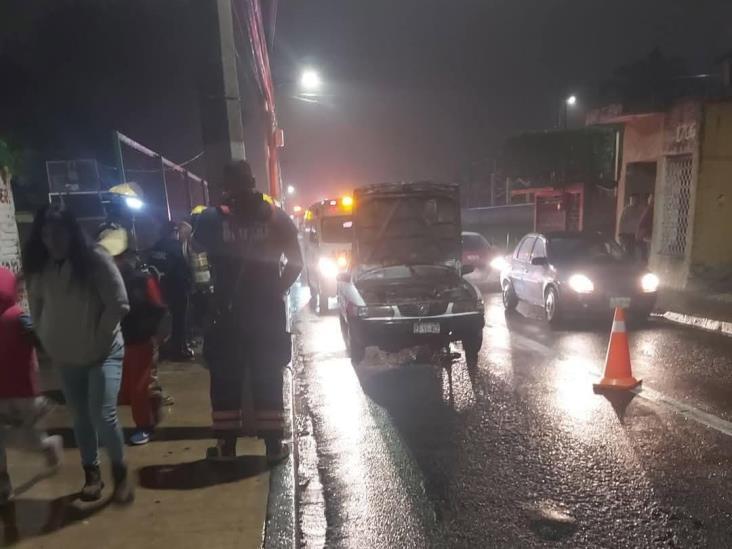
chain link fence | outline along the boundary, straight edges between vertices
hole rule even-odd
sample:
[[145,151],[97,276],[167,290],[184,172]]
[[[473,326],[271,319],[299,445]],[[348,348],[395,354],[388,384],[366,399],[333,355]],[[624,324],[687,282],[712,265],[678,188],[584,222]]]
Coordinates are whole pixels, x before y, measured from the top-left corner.
[[692,181],[693,177],[692,172],[693,162],[692,155],[683,155],[666,158],[664,196],[662,204],[662,225],[660,245],[660,254],[676,257],[684,257],[686,252],[686,246],[689,221]]

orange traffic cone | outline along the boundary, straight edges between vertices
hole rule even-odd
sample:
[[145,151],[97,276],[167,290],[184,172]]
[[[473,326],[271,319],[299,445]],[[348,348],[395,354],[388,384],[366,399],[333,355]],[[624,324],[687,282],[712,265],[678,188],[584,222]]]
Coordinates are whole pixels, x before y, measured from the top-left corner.
[[616,307],[606,359],[605,371],[602,379],[592,386],[595,392],[608,389],[629,390],[637,386],[642,382],[632,377],[632,372],[628,341],[625,323],[625,317],[622,307]]

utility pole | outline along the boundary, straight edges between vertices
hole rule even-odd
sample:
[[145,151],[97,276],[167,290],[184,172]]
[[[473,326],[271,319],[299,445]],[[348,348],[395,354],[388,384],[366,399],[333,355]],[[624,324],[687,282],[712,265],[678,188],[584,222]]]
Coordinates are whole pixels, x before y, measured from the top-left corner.
[[246,159],[242,118],[243,99],[240,94],[237,65],[237,55],[233,23],[232,0],[200,0],[201,12],[201,24],[205,26],[205,49],[200,82],[200,110],[206,166],[206,178],[209,182],[214,200],[218,200],[224,167],[229,161]]

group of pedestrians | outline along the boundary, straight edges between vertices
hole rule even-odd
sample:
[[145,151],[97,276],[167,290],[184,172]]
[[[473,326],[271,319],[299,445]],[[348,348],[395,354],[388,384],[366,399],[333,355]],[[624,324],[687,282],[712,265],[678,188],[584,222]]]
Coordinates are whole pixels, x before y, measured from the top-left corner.
[[[99,500],[103,489],[99,451],[100,443],[106,447],[114,478],[113,501],[122,504],[130,503],[135,498],[125,459],[124,441],[117,415],[117,400],[121,382],[124,347],[120,323],[129,310],[127,294],[120,271],[106,252],[89,241],[73,215],[62,208],[48,205],[36,215],[23,258],[23,271],[27,284],[31,315],[36,342],[32,340],[27,322],[20,328],[22,315],[14,305],[3,328],[2,343],[15,350],[15,360],[2,362],[2,382],[13,381],[4,395],[3,406],[14,411],[3,422],[2,432],[8,432],[7,425],[15,426],[36,448],[40,445],[47,454],[51,465],[57,464],[60,451],[50,450],[58,445],[37,428],[48,405],[38,393],[37,360],[33,344],[38,344],[56,367],[67,406],[72,416],[75,439],[79,449],[85,480],[79,497],[85,501]],[[0,473],[2,484],[0,495],[4,500],[10,496],[10,481],[5,467]]]
[[[5,453],[7,436],[13,434],[24,448],[43,452],[50,467],[58,467],[62,453],[62,438],[47,435],[40,426],[53,405],[39,392],[37,348],[42,350],[56,368],[72,421],[85,479],[79,497],[86,502],[101,499],[103,486],[100,464],[100,444],[106,447],[112,469],[113,501],[124,505],[134,500],[133,483],[128,472],[123,435],[117,415],[117,402],[131,404],[137,429],[130,440],[134,444],[146,443],[160,418],[162,395],[154,376],[161,323],[167,304],[173,316],[171,347],[180,354],[188,357],[185,322],[192,275],[172,225],[153,251],[152,263],[159,262],[164,274],[145,266],[129,247],[126,229],[110,224],[102,229],[95,244],[86,236],[74,216],[61,206],[46,206],[36,215],[23,257],[23,273],[30,305],[30,316],[19,305],[18,281],[8,269],[0,269],[0,452],[0,505],[12,494]],[[284,211],[262,199],[247,162],[228,164],[222,185],[224,199],[219,206],[201,211],[185,241],[190,253],[207,252],[213,289],[204,334],[204,354],[211,377],[212,426],[216,444],[209,452],[210,458],[229,459],[236,457],[236,441],[247,423],[265,440],[268,458],[273,462],[287,456],[289,449],[283,442],[284,418],[282,369],[290,362],[291,347],[287,322],[285,295],[300,274],[302,263],[296,228]]]

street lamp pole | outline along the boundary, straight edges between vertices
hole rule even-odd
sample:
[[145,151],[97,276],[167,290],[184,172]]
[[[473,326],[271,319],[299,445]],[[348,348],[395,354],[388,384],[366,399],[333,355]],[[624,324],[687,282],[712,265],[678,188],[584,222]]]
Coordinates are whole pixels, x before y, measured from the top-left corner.
[[559,125],[560,129],[568,129],[568,111],[570,107],[574,107],[577,103],[577,96],[573,94],[563,100],[561,103],[559,115]]

